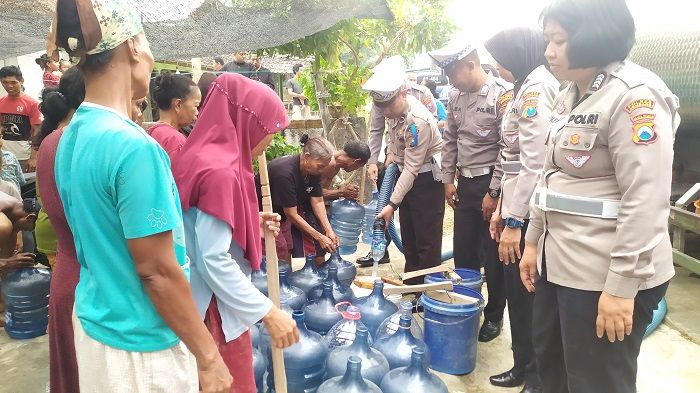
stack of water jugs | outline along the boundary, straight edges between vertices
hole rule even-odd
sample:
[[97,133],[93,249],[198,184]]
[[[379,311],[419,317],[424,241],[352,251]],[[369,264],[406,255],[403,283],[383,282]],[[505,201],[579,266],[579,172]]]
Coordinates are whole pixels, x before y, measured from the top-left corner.
[[[338,278],[339,272],[352,266],[354,279],[354,265],[336,255],[318,268],[314,268],[314,256],[307,256],[305,267],[288,275],[284,271],[280,275],[282,309],[292,314],[300,333],[300,342],[283,350],[288,393],[401,392],[447,393],[447,387],[427,369],[428,349],[422,338],[420,327],[412,317],[412,306],[410,302],[402,303],[400,309],[383,295],[383,281],[377,280],[370,296],[355,298],[352,289]],[[274,385],[269,335],[262,324],[253,327],[254,365],[257,392],[274,392]]]

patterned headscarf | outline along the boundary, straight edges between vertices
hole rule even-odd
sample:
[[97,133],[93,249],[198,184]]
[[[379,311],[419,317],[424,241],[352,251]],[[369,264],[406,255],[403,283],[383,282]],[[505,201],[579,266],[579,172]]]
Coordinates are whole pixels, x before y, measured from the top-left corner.
[[[133,7],[128,4],[126,0],[75,0],[81,24],[81,29],[84,42],[80,42],[78,37],[68,37],[68,48],[59,48],[66,50],[70,55],[74,63],[83,59],[88,55],[98,54],[115,48],[131,37],[143,32],[143,28],[140,16]],[[49,53],[56,49],[57,12],[54,17],[48,41]]]

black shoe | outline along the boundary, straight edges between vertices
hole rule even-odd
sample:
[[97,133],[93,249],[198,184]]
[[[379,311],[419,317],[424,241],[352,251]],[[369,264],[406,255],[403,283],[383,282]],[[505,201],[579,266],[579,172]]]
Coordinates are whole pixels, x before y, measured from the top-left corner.
[[509,370],[509,371],[496,375],[490,377],[489,380],[492,385],[502,387],[516,387],[524,384],[524,373],[513,369]]
[[[368,267],[373,265],[374,260],[373,260],[371,251],[366,255],[357,259],[356,262],[362,267]],[[380,259],[379,264],[383,264],[391,262],[390,261],[388,250],[386,250],[384,256]]]
[[491,321],[485,320],[481,327],[479,332],[478,341],[483,342],[488,342],[498,337],[501,331],[502,325],[502,320],[497,322],[493,322]]
[[543,393],[543,389],[539,387],[531,386],[533,385],[526,384],[520,392],[521,393]]

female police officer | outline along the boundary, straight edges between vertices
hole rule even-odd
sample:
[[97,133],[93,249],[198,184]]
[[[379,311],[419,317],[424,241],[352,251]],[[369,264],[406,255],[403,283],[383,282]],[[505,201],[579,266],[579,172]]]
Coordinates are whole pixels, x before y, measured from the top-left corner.
[[[400,224],[406,262],[405,268],[406,272],[437,266],[441,260],[442,227],[445,207],[443,200],[443,189],[437,156],[442,149],[442,139],[439,133],[436,119],[422,103],[407,93],[405,66],[401,57],[395,56],[385,60],[363,87],[372,96],[374,104],[388,120],[389,132],[389,149],[401,172],[388,204],[377,217],[389,220],[397,208],[401,205]],[[405,281],[410,284],[421,283],[422,277]]]
[[[548,43],[545,55],[555,76],[570,83],[555,100],[544,171],[535,194],[531,220],[526,236],[526,246],[520,266],[522,281],[530,291],[535,291],[533,335],[539,375],[545,392],[635,392],[637,358],[645,329],[674,272],[668,226],[674,136],[679,123],[678,100],[654,73],[625,60],[634,42],[635,29],[633,19],[623,0],[555,0],[542,14],[545,39]],[[535,281],[535,266],[539,264],[540,277]]]
[[491,222],[491,234],[499,243],[500,260],[504,263],[505,289],[508,304],[514,364],[512,370],[490,377],[491,383],[497,386],[512,387],[525,383],[522,393],[540,392],[532,341],[532,307],[534,295],[527,292],[520,279],[518,263],[521,254],[522,238],[526,232],[529,213],[529,201],[533,193],[543,166],[546,150],[545,141],[554,99],[560,83],[546,68],[544,54],[545,48],[542,31],[526,28],[512,28],[498,33],[484,44],[497,63],[500,75],[509,82],[514,83],[514,98],[506,109],[502,124],[501,140],[502,148],[497,165],[501,167],[504,173],[501,186],[500,209],[494,212]]

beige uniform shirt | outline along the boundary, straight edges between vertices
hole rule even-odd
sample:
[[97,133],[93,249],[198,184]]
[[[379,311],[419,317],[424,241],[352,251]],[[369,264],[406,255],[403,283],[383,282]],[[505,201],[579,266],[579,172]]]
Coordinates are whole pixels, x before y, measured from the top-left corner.
[[[372,105],[370,116],[370,123],[369,144],[371,155],[368,164],[376,164],[381,151],[385,131],[386,119],[379,109]],[[434,101],[432,94],[428,88],[424,86],[416,84],[410,84],[408,95],[413,96],[425,106],[434,117],[437,117],[437,107]]]
[[545,66],[540,66],[531,72],[524,81],[515,98],[509,103],[504,116],[501,135],[503,148],[500,154],[497,166],[500,169],[503,162],[520,162],[520,170],[516,172],[503,171],[501,202],[501,215],[503,219],[511,217],[521,221],[529,216],[529,203],[536,186],[545,161],[546,145],[546,136],[549,129],[549,123],[555,97],[559,90],[560,84],[557,80]]
[[394,162],[402,169],[390,199],[392,203],[399,205],[412,187],[415,179],[422,170],[426,164],[432,163],[433,157],[440,153],[442,146],[442,140],[437,125],[437,121],[424,105],[412,96],[407,96],[408,109],[406,115],[396,119],[388,120],[389,130],[389,150],[394,156]]
[[600,72],[582,98],[577,104],[578,88],[572,83],[562,91],[555,102],[552,123],[548,137],[548,148],[544,170],[538,186],[563,194],[620,201],[617,218],[599,218],[552,211],[544,211],[533,205],[532,217],[526,237],[527,242],[538,243],[540,258],[546,254],[547,279],[553,283],[581,290],[603,291],[616,296],[632,298],[641,290],[656,287],[673,277],[672,250],[668,231],[674,139],[680,120],[678,113],[678,99],[657,75],[631,62],[611,63]]
[[[450,92],[447,110],[447,127],[444,131],[442,157],[443,183],[453,184],[460,168],[476,169],[495,166],[500,148],[500,138],[501,121],[508,103],[512,98],[512,84],[488,74],[486,82],[479,92],[467,93],[454,89]],[[501,173],[494,172],[490,187],[494,189],[500,188],[501,178]]]

